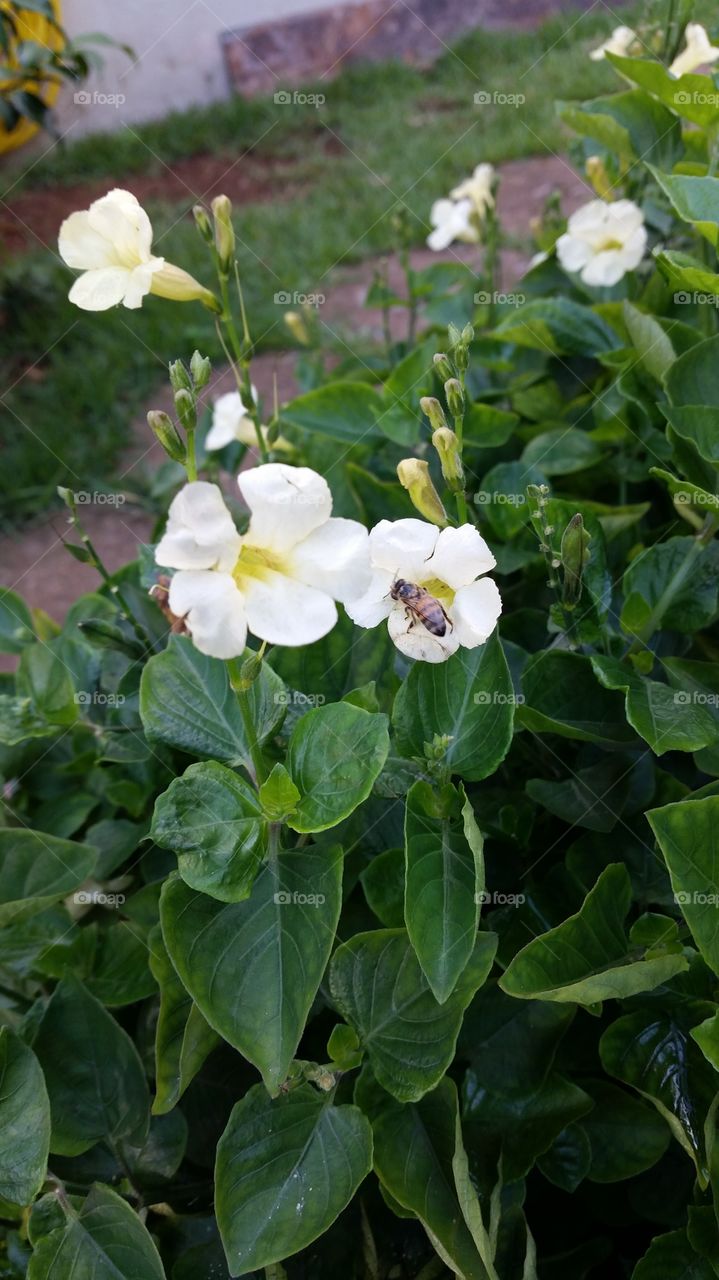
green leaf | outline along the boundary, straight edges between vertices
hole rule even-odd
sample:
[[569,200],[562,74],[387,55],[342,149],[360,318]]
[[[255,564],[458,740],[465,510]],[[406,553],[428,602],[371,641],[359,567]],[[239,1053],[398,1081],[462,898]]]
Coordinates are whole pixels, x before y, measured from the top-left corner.
[[50,1137],[50,1106],[42,1070],[34,1053],[6,1026],[0,1029],[0,1196],[5,1201],[22,1206],[30,1205],[39,1192],[46,1176]]
[[447,735],[450,739],[445,760],[451,771],[470,781],[479,781],[493,773],[507,754],[512,738],[514,707],[513,687],[501,643],[495,631],[483,646],[454,654],[449,660],[441,664],[415,663],[396,697],[393,710],[393,720],[400,753],[423,757],[425,743],[432,742],[435,735]]
[[648,1250],[640,1260],[632,1273],[632,1280],[715,1280],[716,1272],[710,1262],[696,1253],[689,1241],[686,1230],[682,1229],[656,1236],[652,1241]]
[[27,919],[70,894],[86,880],[95,866],[96,850],[86,845],[58,838],[40,831],[12,828],[0,829],[0,926]]
[[560,427],[537,435],[526,445],[521,457],[521,463],[527,467],[539,467],[547,476],[571,474],[597,465],[602,461],[603,453],[594,440],[577,428]]
[[719,795],[695,800],[675,803],[648,812],[647,817],[660,847],[669,872],[676,903],[680,906],[699,951],[715,973],[719,974]]
[[660,382],[676,358],[671,340],[654,317],[642,311],[627,300],[623,301],[623,317],[633,345],[643,369]]
[[703,459],[713,464],[719,464],[719,436],[716,430],[717,407],[691,406],[665,407],[664,411],[673,430],[682,439],[691,443]]
[[382,433],[378,423],[386,407],[383,399],[368,383],[335,382],[312,390],[290,401],[282,407],[280,423],[350,444],[381,439]]
[[169,848],[177,854],[179,874],[190,887],[225,902],[241,901],[249,895],[266,846],[266,822],[256,793],[245,780],[220,763],[211,761],[191,765],[156,801],[150,834],[152,839],[163,848]]
[[49,722],[35,711],[30,698],[0,693],[0,745],[15,746],[22,743],[27,739],[57,735],[62,727]]
[[368,905],[381,923],[388,928],[404,928],[405,858],[404,848],[386,849],[374,856],[369,864],[361,874],[360,879]]
[[437,802],[431,787],[426,782],[416,782],[407,796],[405,819],[405,849],[406,865],[405,918],[409,937],[434,996],[442,1004],[451,994],[474,949],[479,919],[479,904],[484,887],[483,838],[477,826],[469,801],[464,801],[461,823],[447,814],[437,813]]
[[463,1215],[453,1167],[457,1147],[458,1111],[456,1087],[450,1079],[441,1080],[435,1089],[413,1103],[402,1105],[376,1083],[370,1072],[364,1070],[356,1083],[355,1099],[371,1120],[374,1143],[374,1168],[382,1186],[400,1206],[418,1217],[443,1258],[454,1271],[468,1280],[487,1280],[489,1276]]
[[609,151],[650,161],[670,167],[682,149],[680,122],[672,112],[640,89],[635,89],[589,100],[581,104],[565,103],[558,104],[560,116],[575,131],[600,143]]
[[509,1182],[526,1176],[539,1156],[546,1152],[563,1129],[589,1112],[593,1102],[585,1091],[556,1072],[552,1072],[538,1088],[522,1094],[505,1094],[488,1089],[478,1080],[472,1068],[467,1073],[463,1088],[463,1115],[470,1149],[482,1152],[485,1160],[491,1153],[492,1164],[501,1155],[503,1177]]
[[665,104],[673,113],[696,124],[707,126],[716,121],[716,106],[712,103],[711,82],[707,76],[696,74],[687,74],[677,77],[671,75],[666,67],[660,62],[643,58],[622,56],[609,52],[606,57],[625,77]]
[[31,612],[20,596],[8,588],[2,587],[0,591],[0,652],[15,654],[22,653],[23,649],[35,640],[33,622]]
[[649,473],[664,483],[676,505],[691,505],[697,508],[704,514],[719,513],[719,497],[709,492],[691,481],[676,476],[659,467],[649,467]]
[[622,998],[655,988],[689,967],[682,955],[670,955],[644,960],[631,954],[623,923],[631,905],[632,893],[629,876],[623,864],[615,863],[604,870],[578,912],[553,929],[529,942],[514,958],[500,980],[500,986],[507,994],[518,998],[576,1002],[587,1005],[609,998]]
[[641,1009],[618,1019],[604,1033],[600,1042],[600,1057],[606,1071],[635,1089],[654,1104],[676,1138],[695,1164],[701,1186],[705,1188],[709,1180],[711,1151],[714,1141],[714,1115],[717,1097],[717,1075],[691,1037],[691,1030],[712,1008],[707,1002],[683,999],[681,1005],[665,1009],[661,1007]]
[[401,1102],[416,1101],[436,1085],[450,1064],[465,1008],[476,990],[485,982],[493,962],[497,940],[495,934],[479,934],[472,956],[451,996],[441,1006],[433,995],[404,930],[379,930],[358,934],[335,951],[330,970],[330,986],[337,1008],[358,1034],[379,1083]]
[[464,422],[464,441],[467,446],[482,448],[498,447],[506,442],[521,419],[517,413],[499,408],[493,405],[477,402],[468,406]]
[[155,1034],[155,1082],[156,1094],[152,1107],[153,1114],[162,1115],[172,1110],[210,1053],[219,1043],[219,1036],[209,1025],[183,986],[167,954],[160,927],[156,926],[152,931],[148,943],[150,950],[150,967],[160,989],[160,1005]]
[[698,231],[716,248],[719,241],[719,179],[709,175],[701,176],[663,173],[651,164],[646,164],[660,187],[668,198],[675,211],[682,220],[695,226]]
[[356,1105],[337,1106],[307,1083],[275,1099],[268,1098],[262,1085],[253,1086],[234,1108],[217,1149],[216,1182],[216,1205],[217,1219],[231,1275],[240,1276],[282,1260],[311,1244],[329,1228],[372,1168],[372,1135],[368,1121]]
[[572,1194],[585,1178],[591,1165],[591,1149],[583,1126],[577,1123],[571,1123],[560,1132],[546,1151],[538,1159],[537,1164],[544,1176],[554,1185]]
[[94,1184],[77,1215],[70,1216],[65,1226],[57,1228],[38,1242],[31,1259],[27,1273],[28,1280],[109,1280],[165,1280],[165,1272],[151,1236],[137,1215],[123,1199],[106,1185]]
[[144,1072],[138,1053],[128,1035],[94,997],[75,978],[65,978],[57,986],[42,1016],[32,1047],[42,1067],[50,1101],[52,1120],[51,1151],[63,1155],[76,1155],[88,1150],[97,1140],[127,1138],[140,1146],[144,1140],[149,1122],[149,1095]]
[[517,721],[535,733],[554,733],[571,739],[613,744],[637,741],[626,722],[622,698],[615,693],[607,693],[597,681],[588,656],[565,650],[548,649],[531,656],[523,670],[521,679],[524,701],[517,707]]
[[626,719],[659,756],[670,750],[695,751],[717,740],[717,727],[709,710],[703,705],[683,701],[682,695],[668,685],[639,675],[621,661],[597,655],[591,657],[592,666],[599,680],[607,689],[625,691]]
[[707,1061],[711,1064],[715,1071],[719,1072],[719,1010],[692,1029],[690,1033],[692,1037],[700,1047]]
[[268,821],[285,821],[295,810],[301,794],[293,782],[285,766],[278,762],[273,767],[268,777],[259,788],[259,797],[263,812]]
[[287,821],[295,831],[304,833],[321,831],[334,826],[352,813],[367,797],[385,762],[389,749],[388,718],[382,714],[370,713],[347,703],[320,706],[306,713],[297,723],[291,735],[286,756],[287,769],[300,794],[295,811]]
[[632,1177],[654,1166],[664,1153],[670,1140],[669,1130],[655,1110],[633,1095],[607,1081],[599,1080],[583,1081],[583,1087],[595,1103],[594,1109],[582,1120],[582,1127],[589,1141],[591,1150],[591,1167],[588,1173],[589,1180],[599,1183],[612,1183]]
[[497,341],[516,343],[519,347],[530,347],[548,354],[562,354],[593,357],[616,348],[618,344],[618,335],[595,310],[566,298],[557,297],[532,300],[520,308],[516,308],[494,328],[492,336]]
[[692,406],[719,407],[719,335],[715,335],[695,345],[678,357],[669,370],[665,378],[665,387],[672,406]]
[[29,697],[35,712],[51,723],[64,726],[73,724],[78,718],[80,706],[69,667],[60,654],[58,640],[49,643],[35,644],[24,649],[19,664],[16,680],[17,691],[20,696]]
[[331,951],[341,903],[342,851],[306,849],[282,852],[262,866],[247,900],[229,905],[190,890],[178,876],[165,882],[161,899],[162,932],[170,958],[180,978],[209,1024],[261,1071],[269,1092],[275,1094],[285,1079]]
[[156,992],[156,984],[148,966],[149,952],[143,929],[127,920],[98,931],[98,939],[91,972],[86,978],[84,974],[77,975],[84,978],[87,989],[107,1007],[123,1006],[146,998]]
[[[201,654],[187,637],[172,636],[166,650],[150,658],[143,671],[140,688],[140,712],[147,737],[154,742],[162,742],[200,758],[215,757],[231,765],[252,764],[237,698],[231,687],[225,663]],[[253,684],[248,694],[252,717],[259,739],[263,740],[272,734],[284,716],[283,684],[267,664],[263,664],[260,676]]]

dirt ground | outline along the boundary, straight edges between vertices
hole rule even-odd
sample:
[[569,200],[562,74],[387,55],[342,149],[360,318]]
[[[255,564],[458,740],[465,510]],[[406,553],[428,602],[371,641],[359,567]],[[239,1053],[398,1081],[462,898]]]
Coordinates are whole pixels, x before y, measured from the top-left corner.
[[[60,622],[76,596],[99,586],[96,571],[77,563],[62,547],[68,531],[65,513],[57,511],[46,521],[0,539],[0,583],[18,591],[32,607],[40,607]],[[586,184],[562,158],[551,156],[511,162],[501,167],[499,215],[509,237],[525,237],[529,218],[540,213],[547,196],[559,189],[565,212],[570,212],[591,196]],[[262,167],[262,185],[252,187],[246,164],[233,171],[235,184],[224,182],[218,157],[201,157],[176,167],[175,175],[122,179],[142,199],[150,194],[182,199],[184,185],[190,207],[193,189],[207,190],[213,175],[236,203],[270,196],[280,176]],[[112,506],[90,501],[82,510],[83,523],[110,571],[135,557],[139,545],[150,538],[152,521],[148,513],[127,501]],[[337,269],[328,283],[323,281],[322,322],[346,335],[354,331],[381,335],[381,313],[362,306],[376,266],[371,260],[354,267]],[[107,188],[106,182],[78,188],[48,191],[40,201],[36,192],[27,200],[21,195],[11,207],[27,224],[26,229],[7,213],[0,220],[0,236],[33,235],[53,243],[61,220],[73,209],[84,207]],[[280,400],[288,400],[295,392],[294,374],[295,352],[261,355],[253,363],[253,378],[264,401],[271,403],[275,377]],[[121,495],[123,480],[135,469],[156,467],[164,456],[158,445],[150,442],[144,411],[131,426],[132,443],[118,463],[117,490]],[[506,291],[528,265],[528,255],[512,248],[503,255],[501,285]],[[210,389],[211,398],[232,387],[230,371],[219,371]],[[413,265],[420,268],[436,258],[430,251],[421,248],[412,254]],[[169,407],[169,390],[161,387],[146,407]],[[402,284],[398,264],[390,259],[390,280]],[[474,261],[476,250],[461,245],[457,256]],[[403,321],[399,311],[393,319]]]

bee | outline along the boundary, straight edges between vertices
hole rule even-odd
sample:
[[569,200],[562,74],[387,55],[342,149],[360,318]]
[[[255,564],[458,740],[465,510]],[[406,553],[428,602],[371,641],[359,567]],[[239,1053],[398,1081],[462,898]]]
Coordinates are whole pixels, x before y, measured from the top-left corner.
[[389,593],[392,599],[404,604],[406,616],[412,618],[411,626],[418,621],[433,635],[442,636],[446,634],[448,624],[452,628],[452,623],[440,602],[425,589],[418,585],[398,577],[392,584]]

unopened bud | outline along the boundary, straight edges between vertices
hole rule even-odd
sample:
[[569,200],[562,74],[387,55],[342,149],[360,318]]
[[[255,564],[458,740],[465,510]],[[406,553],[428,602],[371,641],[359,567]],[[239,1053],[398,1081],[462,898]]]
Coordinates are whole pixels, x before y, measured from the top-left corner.
[[147,413],[147,421],[149,426],[167,454],[172,460],[184,464],[186,457],[185,445],[175,425],[165,411],[152,410]]
[[438,353],[433,356],[433,365],[436,372],[443,383],[454,376],[454,371],[447,355],[443,353]]
[[610,199],[613,186],[603,160],[599,155],[592,155],[586,160],[585,172],[596,194],[602,199]]
[[432,440],[439,457],[443,476],[449,488],[454,492],[461,492],[464,487],[464,476],[458,438],[454,431],[447,427],[438,428],[433,434]]
[[212,209],[214,220],[214,237],[219,260],[220,268],[224,275],[229,275],[235,255],[235,236],[231,218],[232,206],[229,198],[225,195],[218,195],[212,202]]
[[287,311],[284,315],[284,322],[292,335],[296,341],[303,345],[310,345],[311,339],[304,317],[300,312],[294,311]]
[[453,418],[459,418],[463,416],[465,405],[464,393],[461,384],[458,379],[453,378],[445,382],[444,389],[447,400],[448,407]]
[[398,480],[407,491],[414,506],[424,518],[441,527],[447,526],[448,521],[446,512],[430,476],[428,462],[414,458],[401,460],[397,467]]
[[185,389],[181,389],[176,392],[174,397],[176,410],[181,423],[186,432],[191,432],[195,430],[197,423],[197,415],[195,398],[192,392]]
[[254,653],[242,662],[238,673],[231,672],[231,686],[235,692],[247,692],[252,686],[260,675],[262,668],[262,657],[260,653]]
[[213,231],[211,221],[206,209],[202,205],[198,204],[193,207],[193,216],[198,230],[203,239],[209,244],[213,244]]
[[462,331],[461,338],[462,344],[468,346],[473,341],[475,334],[472,324],[468,322],[464,327]]
[[220,313],[223,307],[213,293],[182,268],[166,263],[164,267],[152,273],[150,288],[152,294],[168,300],[181,302],[199,301],[214,313]]
[[429,397],[425,396],[420,399],[420,407],[422,411],[429,419],[433,431],[439,428],[447,426],[445,415],[442,407],[439,401],[434,397]]
[[211,362],[209,358],[202,356],[198,350],[195,350],[190,362],[190,369],[195,388],[200,389],[204,387],[208,382],[211,374]]
[[563,571],[563,588],[562,599],[565,607],[572,608],[576,605],[581,595],[583,571],[590,557],[589,546],[590,534],[585,530],[581,513],[577,513],[571,519],[562,536],[560,554]]
[[184,364],[181,360],[176,360],[169,363],[169,375],[171,386],[174,392],[184,389],[190,390],[192,387],[192,379]]

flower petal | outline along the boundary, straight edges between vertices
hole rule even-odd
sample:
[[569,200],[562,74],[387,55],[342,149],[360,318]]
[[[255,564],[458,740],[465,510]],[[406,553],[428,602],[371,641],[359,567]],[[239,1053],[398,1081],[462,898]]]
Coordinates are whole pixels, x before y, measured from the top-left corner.
[[382,520],[370,531],[370,554],[373,567],[388,570],[391,574],[412,581],[420,581],[427,576],[426,563],[434,550],[440,533],[435,525],[413,518],[404,518],[394,521]]
[[74,283],[69,293],[69,300],[82,309],[89,311],[102,311],[119,304],[123,300],[130,281],[130,273],[127,268],[118,266],[86,270]]
[[337,609],[330,596],[321,591],[278,572],[272,572],[261,578],[247,576],[242,582],[248,626],[253,635],[269,643],[295,647],[313,643],[328,633],[337,622]]
[[366,592],[358,598],[344,603],[348,615],[355,624],[367,628],[374,627],[390,615],[395,606],[389,594],[394,575],[391,571],[380,569],[373,569]]
[[446,583],[451,589],[455,590],[470,583],[496,566],[496,560],[485,541],[474,526],[466,524],[458,528],[449,527],[442,530],[439,535],[434,552],[427,564],[427,574]]
[[176,496],[170,506],[166,530],[156,549],[155,557],[158,564],[182,570],[213,569],[229,572],[235,567],[242,541],[217,486],[206,482],[198,481],[187,484]]
[[180,571],[173,576],[169,590],[169,606],[173,613],[184,619],[195,645],[201,652],[210,656],[225,659],[241,655],[246,645],[247,625],[243,598],[230,574],[202,570],[198,571]]
[[586,240],[575,238],[572,234],[566,233],[558,238],[555,246],[558,260],[564,270],[570,272],[577,272],[587,264],[592,258],[592,248]]
[[306,467],[295,467],[281,463],[268,463],[238,475],[238,487],[252,515],[245,539],[246,543],[280,553],[287,552],[325,522],[331,514],[332,498],[326,480],[316,472]]
[[467,648],[473,648],[484,643],[494,630],[502,610],[502,600],[495,582],[491,578],[485,577],[458,590],[450,610],[453,624],[453,633],[458,643]]
[[[239,392],[235,390],[218,397],[213,406],[212,424],[205,441],[205,448],[211,450],[220,449],[235,441],[239,441],[248,446],[257,445],[257,435],[253,421],[249,416]],[[256,389],[253,385],[252,390],[255,404],[257,400]]]
[[149,259],[151,253],[152,227],[148,216],[133,194],[123,189],[114,189],[91,205],[88,214],[90,226],[112,244],[116,261],[132,266]]
[[116,265],[111,244],[91,226],[88,211],[79,211],[71,214],[61,225],[58,240],[59,253],[66,264],[71,267],[88,270]]
[[287,566],[291,576],[308,585],[316,587],[332,597],[345,603],[363,595],[370,582],[369,538],[366,528],[357,521],[344,518],[330,518],[294,548],[290,553]]
[[125,294],[122,305],[129,309],[138,309],[142,304],[142,300],[151,291],[154,274],[164,268],[164,258],[151,258],[148,263],[143,263],[133,269],[128,273]]
[[413,659],[433,663],[445,662],[458,648],[460,642],[453,628],[448,628],[444,636],[439,637],[432,634],[419,622],[407,616],[404,608],[395,606],[389,616],[388,623],[389,633],[396,647],[404,654]]

